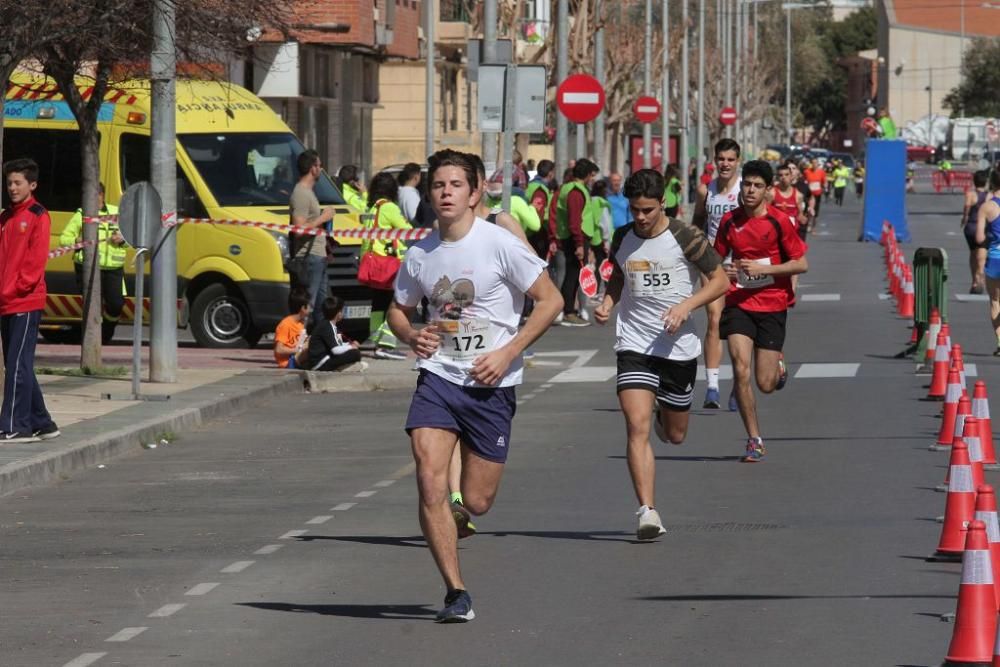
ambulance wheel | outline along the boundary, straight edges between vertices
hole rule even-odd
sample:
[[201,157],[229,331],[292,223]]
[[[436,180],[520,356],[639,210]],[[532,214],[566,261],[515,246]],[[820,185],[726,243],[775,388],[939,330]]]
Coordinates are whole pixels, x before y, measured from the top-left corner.
[[192,303],[190,321],[191,331],[199,346],[210,348],[245,348],[252,337],[253,328],[248,307],[237,289],[217,282],[206,287],[197,294]]
[[45,341],[55,344],[68,344],[79,345],[82,341],[82,328],[78,325],[66,325],[59,328],[46,328],[40,329],[40,334]]

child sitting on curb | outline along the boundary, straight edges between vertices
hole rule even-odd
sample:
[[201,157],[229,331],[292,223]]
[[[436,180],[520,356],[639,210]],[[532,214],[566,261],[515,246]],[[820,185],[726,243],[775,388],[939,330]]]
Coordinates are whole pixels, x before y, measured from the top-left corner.
[[337,325],[343,318],[344,301],[340,297],[330,296],[324,300],[322,307],[323,311],[323,319],[316,324],[309,337],[307,358],[303,367],[315,371],[364,371],[368,364],[360,361],[361,357],[357,342],[346,340],[339,331]]
[[308,338],[306,334],[305,325],[311,311],[311,307],[308,290],[304,287],[298,286],[290,290],[288,303],[290,314],[280,321],[275,332],[274,354],[276,362],[279,368],[300,369],[304,367],[306,357]]

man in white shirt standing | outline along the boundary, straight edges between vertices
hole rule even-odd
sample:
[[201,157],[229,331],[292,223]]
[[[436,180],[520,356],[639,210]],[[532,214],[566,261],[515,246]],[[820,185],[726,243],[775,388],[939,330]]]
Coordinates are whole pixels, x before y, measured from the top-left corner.
[[[651,420],[659,440],[681,445],[686,436],[701,344],[690,317],[692,312],[725,294],[730,284],[717,253],[713,250],[704,233],[692,225],[666,216],[663,210],[664,178],[657,170],[643,169],[630,176],[624,188],[633,222],[615,231],[610,252],[614,268],[602,303],[593,313],[598,324],[606,324],[616,303],[621,302],[616,322],[617,394],[626,421],[628,466],[639,503],[637,537],[641,540],[652,540],[666,532],[654,504],[655,459],[649,440]],[[695,290],[699,273],[707,278],[701,287]]]
[[[474,209],[482,195],[474,162],[465,154],[445,149],[430,157],[429,178],[431,202],[438,217],[438,229],[411,247],[398,274],[394,300],[388,312],[388,323],[400,341],[408,343],[417,355],[420,372],[406,424],[417,469],[420,525],[447,588],[444,607],[437,615],[438,622],[465,622],[476,617],[458,565],[456,506],[449,503],[448,470],[455,446],[461,447],[463,512],[479,515],[488,511],[494,501],[511,443],[511,425],[516,407],[514,387],[522,381],[522,351],[545,332],[562,308],[562,297],[547,274],[545,263],[522,242],[508,232],[475,216]],[[430,325],[418,330],[410,324],[417,306],[425,296],[430,301]],[[525,295],[535,300],[535,307],[522,328],[518,328]]]
[[398,196],[398,204],[407,221],[414,225],[417,219],[417,210],[422,199],[418,187],[421,176],[421,166],[416,163],[407,163],[396,177],[399,185]]

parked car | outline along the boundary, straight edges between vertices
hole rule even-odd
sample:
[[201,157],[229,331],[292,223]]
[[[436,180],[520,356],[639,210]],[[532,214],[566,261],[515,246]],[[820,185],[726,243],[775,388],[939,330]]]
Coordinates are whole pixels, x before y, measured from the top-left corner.
[[838,160],[847,167],[853,170],[856,165],[855,157],[849,153],[837,152],[830,153],[830,160]]
[[920,162],[935,163],[936,149],[928,145],[912,144],[907,144],[906,153],[908,162]]

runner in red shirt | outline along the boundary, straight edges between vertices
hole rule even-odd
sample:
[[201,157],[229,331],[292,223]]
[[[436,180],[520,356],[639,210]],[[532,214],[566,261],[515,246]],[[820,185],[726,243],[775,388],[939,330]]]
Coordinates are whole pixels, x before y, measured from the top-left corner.
[[[807,219],[804,213],[805,209],[804,195],[794,187],[794,174],[790,165],[786,162],[777,168],[778,183],[771,189],[771,205],[789,217],[800,238],[805,242],[807,231]],[[794,306],[797,289],[797,275],[792,275],[791,280],[791,290],[789,307]]]
[[820,205],[826,188],[827,176],[826,172],[816,159],[812,159],[810,167],[803,171],[803,175],[814,198],[814,209],[810,223],[813,228],[818,220]]
[[764,394],[783,387],[787,377],[782,351],[785,335],[791,275],[807,272],[806,244],[801,240],[788,216],[766,203],[766,194],[773,181],[773,170],[766,161],[754,160],[745,164],[742,171],[741,206],[723,216],[714,245],[715,249],[722,258],[732,253],[733,263],[725,266],[731,282],[720,324],[720,336],[727,339],[733,366],[735,388],[739,410],[748,435],[744,462],[757,462],[763,459],[765,451],[759,428],[750,377],[751,359],[754,367],[756,384]]

